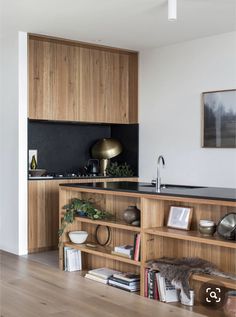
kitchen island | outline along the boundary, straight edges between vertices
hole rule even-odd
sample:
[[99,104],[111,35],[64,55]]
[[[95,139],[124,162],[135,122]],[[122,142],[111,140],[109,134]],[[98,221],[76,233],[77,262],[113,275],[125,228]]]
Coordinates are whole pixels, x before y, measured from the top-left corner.
[[[218,266],[221,271],[236,274],[236,241],[224,240],[216,235],[211,237],[199,235],[198,224],[200,219],[210,219],[217,223],[224,215],[230,212],[236,212],[236,189],[231,189],[170,185],[166,185],[159,194],[151,184],[132,182],[101,182],[87,184],[61,184],[60,189],[60,223],[64,213],[63,206],[67,204],[71,199],[76,198],[93,201],[97,208],[110,212],[114,217],[112,221],[106,220],[93,220],[81,217],[76,217],[74,222],[67,227],[61,238],[60,253],[60,269],[64,268],[63,246],[68,246],[82,251],[83,259],[83,270],[105,266],[125,272],[127,271],[140,273],[141,279],[140,295],[145,296],[145,271],[149,260],[165,257],[199,257],[211,262]],[[109,226],[111,233],[111,241],[109,246],[92,248],[82,245],[77,245],[69,242],[67,232],[73,230],[84,230],[89,233],[88,242],[95,243],[95,233],[97,225]],[[189,207],[193,209],[191,227],[189,231],[166,227],[170,206]],[[141,255],[138,261],[113,254],[112,251],[116,245],[132,244],[136,233],[141,235]],[[229,289],[236,289],[235,281],[228,279],[201,274],[193,274],[191,280],[191,285],[195,291],[197,300],[199,300],[199,290],[203,283],[213,279],[214,283],[223,285]],[[141,210],[141,223],[139,228],[123,222],[123,211],[130,205],[136,205]],[[200,304],[193,306],[194,311],[208,315],[213,313]],[[219,309],[214,316],[224,316]]]
[[122,181],[122,179],[118,182],[103,182],[91,183],[77,184],[75,183],[70,185],[70,187],[79,188],[89,189],[98,191],[99,190],[130,193],[141,196],[154,195],[160,198],[160,196],[171,196],[178,197],[195,198],[200,199],[228,201],[236,202],[236,189],[232,188],[224,188],[210,187],[198,186],[180,185],[176,185],[170,184],[162,185],[160,193],[156,191],[155,185],[147,183],[137,182]]

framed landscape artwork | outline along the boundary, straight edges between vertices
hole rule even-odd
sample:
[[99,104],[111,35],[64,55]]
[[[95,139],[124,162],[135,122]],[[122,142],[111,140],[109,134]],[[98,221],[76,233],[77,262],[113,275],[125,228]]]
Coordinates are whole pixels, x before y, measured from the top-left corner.
[[236,88],[231,90],[225,90],[219,91],[205,92],[202,94],[203,98],[203,147],[212,148],[236,148]]

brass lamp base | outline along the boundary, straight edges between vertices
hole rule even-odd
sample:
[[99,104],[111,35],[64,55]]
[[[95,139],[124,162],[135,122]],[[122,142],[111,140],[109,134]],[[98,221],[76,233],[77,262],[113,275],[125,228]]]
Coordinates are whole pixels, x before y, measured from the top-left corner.
[[100,172],[103,176],[107,176],[107,172],[106,170],[110,163],[110,159],[100,159]]

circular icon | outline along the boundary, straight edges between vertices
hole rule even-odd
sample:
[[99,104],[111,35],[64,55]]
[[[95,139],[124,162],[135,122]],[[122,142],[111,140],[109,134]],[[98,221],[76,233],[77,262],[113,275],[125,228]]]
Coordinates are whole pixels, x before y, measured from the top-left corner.
[[202,285],[199,292],[199,297],[201,304],[209,308],[216,309],[218,309],[224,306],[226,299],[227,288],[221,283],[217,282],[217,285],[215,280],[210,280],[207,282],[202,284]]

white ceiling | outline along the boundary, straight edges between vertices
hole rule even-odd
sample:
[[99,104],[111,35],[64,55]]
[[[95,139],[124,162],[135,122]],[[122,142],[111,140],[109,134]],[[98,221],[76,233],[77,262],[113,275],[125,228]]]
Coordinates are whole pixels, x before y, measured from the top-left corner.
[[140,49],[163,46],[188,40],[229,32],[236,30],[236,0],[178,0],[178,18],[177,22],[167,22],[167,0],[36,0],[0,0],[3,31],[12,30],[19,30],[28,32],[45,34],[91,42],[105,44],[123,48]]

